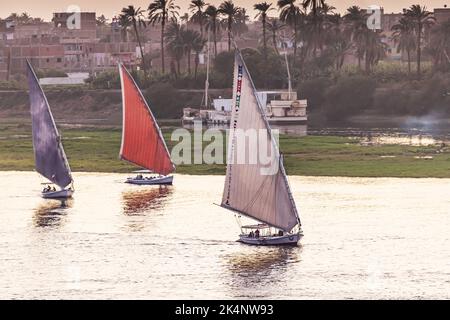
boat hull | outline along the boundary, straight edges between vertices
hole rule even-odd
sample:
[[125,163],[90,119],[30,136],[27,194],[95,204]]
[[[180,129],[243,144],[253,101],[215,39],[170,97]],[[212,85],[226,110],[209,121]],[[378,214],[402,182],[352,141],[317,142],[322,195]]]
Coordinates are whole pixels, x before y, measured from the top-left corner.
[[59,190],[61,191],[49,192],[42,193],[42,197],[45,199],[64,199],[71,198],[74,192],[73,190]]
[[307,124],[308,120],[308,118],[306,117],[271,117],[273,118],[268,118],[268,122],[271,124],[283,124],[287,125],[292,124],[299,124],[297,125],[303,124]]
[[129,184],[138,185],[172,185],[173,183],[173,176],[164,176],[162,177],[158,177],[147,179],[143,179],[129,178],[124,182]]
[[267,237],[260,237],[258,238],[254,237],[250,237],[247,235],[240,235],[240,239],[238,241],[249,245],[268,246],[296,246],[300,240],[303,236],[302,234],[298,233],[296,234],[292,234],[283,236]]

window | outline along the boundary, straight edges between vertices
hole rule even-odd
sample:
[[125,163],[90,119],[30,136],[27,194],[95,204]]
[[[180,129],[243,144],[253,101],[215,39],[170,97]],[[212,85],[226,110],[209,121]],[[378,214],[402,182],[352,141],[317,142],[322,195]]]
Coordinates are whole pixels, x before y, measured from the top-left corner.
[[62,59],[61,58],[57,58],[57,62],[60,63],[62,62]]
[[49,63],[50,61],[49,57],[48,59],[47,57],[46,62]]

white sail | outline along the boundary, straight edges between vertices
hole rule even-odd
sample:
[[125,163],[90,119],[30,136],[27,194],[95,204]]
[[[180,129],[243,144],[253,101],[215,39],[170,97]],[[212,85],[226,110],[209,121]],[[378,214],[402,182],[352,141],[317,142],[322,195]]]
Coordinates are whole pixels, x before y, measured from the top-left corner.
[[[266,118],[265,113],[257,97],[252,80],[239,51],[236,51],[234,72],[232,121],[230,127],[230,141],[226,179],[221,206],[285,231],[291,231],[295,226],[301,224],[289,186],[277,145]],[[272,145],[275,151],[270,154],[272,163],[278,163],[277,170],[272,174],[264,174],[265,165],[258,161],[254,163],[247,161],[243,163],[237,161],[238,155],[244,151],[248,154],[258,152],[249,145],[245,146],[246,150],[237,147],[236,140],[237,132],[247,131],[250,129],[267,133],[259,136],[258,145]],[[268,141],[260,141],[264,138]]]

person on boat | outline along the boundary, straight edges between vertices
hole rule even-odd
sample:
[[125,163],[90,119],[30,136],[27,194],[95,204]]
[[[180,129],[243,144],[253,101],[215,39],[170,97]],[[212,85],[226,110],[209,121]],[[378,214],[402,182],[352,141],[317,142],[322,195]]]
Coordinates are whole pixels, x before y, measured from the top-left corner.
[[257,229],[255,232],[255,238],[259,238],[260,236],[260,231]]
[[255,232],[251,231],[248,236],[249,238],[253,238],[254,237],[254,233]]
[[56,192],[56,188],[54,186],[52,189],[53,192]]
[[278,236],[281,236],[279,237],[284,236],[284,233],[281,229],[278,233]]
[[138,180],[142,180],[143,178],[144,177],[140,174],[138,175],[137,175],[136,179]]

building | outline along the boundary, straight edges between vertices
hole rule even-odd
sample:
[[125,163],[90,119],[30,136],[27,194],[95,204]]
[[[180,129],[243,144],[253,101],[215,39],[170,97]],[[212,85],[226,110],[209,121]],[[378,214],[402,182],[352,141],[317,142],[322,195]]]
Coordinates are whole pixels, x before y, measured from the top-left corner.
[[14,39],[15,25],[14,21],[6,19],[7,20],[0,20],[0,41],[5,41],[12,40]]
[[97,31],[96,12],[83,12],[79,13],[80,17],[80,28],[72,24],[73,18],[74,13],[61,12],[53,14],[53,20],[54,27],[53,31],[62,39],[67,39],[92,40],[97,39]]
[[439,24],[441,24],[450,20],[450,8],[447,8],[446,6],[443,8],[438,8],[434,9],[434,18],[436,19],[436,23]]
[[4,81],[9,80],[9,73],[10,57],[9,48],[5,46],[0,45],[0,81]]
[[31,61],[35,68],[40,69],[63,69],[64,63],[64,47],[59,44],[48,45],[40,44],[29,44],[25,45],[14,45],[10,46],[11,57],[10,58],[10,74],[24,73],[26,69],[26,58]]

